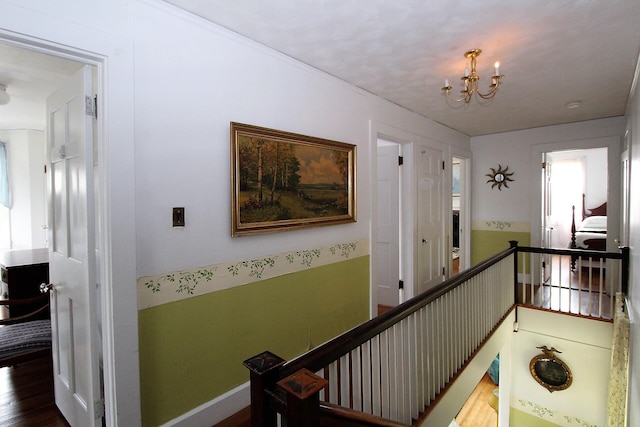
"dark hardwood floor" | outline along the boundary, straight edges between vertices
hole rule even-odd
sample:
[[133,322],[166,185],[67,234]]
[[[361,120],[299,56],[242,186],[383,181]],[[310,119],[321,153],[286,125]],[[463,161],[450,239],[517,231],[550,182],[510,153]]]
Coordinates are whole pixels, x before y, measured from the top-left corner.
[[251,423],[250,412],[250,407],[248,407],[235,414],[215,425],[212,427],[250,427]]
[[32,361],[23,363],[17,366],[0,368],[0,426],[5,427],[29,427],[33,426],[69,427],[69,425],[59,412],[54,402],[52,367],[51,359],[43,357]]

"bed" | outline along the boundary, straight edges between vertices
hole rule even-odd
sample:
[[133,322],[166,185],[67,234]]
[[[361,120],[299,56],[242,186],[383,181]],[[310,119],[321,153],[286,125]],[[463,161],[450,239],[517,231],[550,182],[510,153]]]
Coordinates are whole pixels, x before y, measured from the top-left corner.
[[[582,249],[596,251],[606,251],[607,229],[607,201],[594,208],[587,209],[585,205],[585,194],[582,194],[582,219],[578,225],[576,221],[575,206],[572,207],[572,219],[570,249]],[[575,269],[576,258],[572,258],[572,270]]]

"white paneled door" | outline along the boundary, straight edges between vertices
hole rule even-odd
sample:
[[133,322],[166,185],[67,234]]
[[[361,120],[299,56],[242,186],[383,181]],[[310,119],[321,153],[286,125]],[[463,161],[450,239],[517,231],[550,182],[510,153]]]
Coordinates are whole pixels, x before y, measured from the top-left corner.
[[377,223],[376,246],[376,274],[378,303],[387,306],[395,306],[399,304],[400,258],[399,251],[400,216],[399,160],[399,145],[395,144],[377,146]]
[[416,295],[432,288],[443,281],[445,272],[444,243],[444,233],[443,200],[444,152],[436,148],[421,145],[417,161],[418,185],[418,204],[417,208],[418,220],[417,265],[418,273],[417,290]]
[[99,379],[97,326],[96,317],[96,300],[94,240],[93,128],[95,111],[92,93],[91,67],[85,66],[67,83],[47,99],[47,157],[49,182],[48,191],[50,210],[50,250],[51,314],[53,337],[53,352],[55,403],[72,427],[101,425],[103,413]]

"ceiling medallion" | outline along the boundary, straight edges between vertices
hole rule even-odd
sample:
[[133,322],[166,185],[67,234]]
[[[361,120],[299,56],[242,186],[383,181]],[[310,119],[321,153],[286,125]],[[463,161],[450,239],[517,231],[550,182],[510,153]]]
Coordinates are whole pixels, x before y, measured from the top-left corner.
[[481,53],[482,49],[473,49],[468,51],[463,55],[470,60],[470,65],[465,68],[464,74],[460,79],[463,83],[463,90],[461,90],[461,97],[456,99],[451,97],[450,93],[452,89],[448,79],[445,79],[445,84],[442,88],[443,93],[448,104],[451,106],[450,102],[468,104],[471,100],[474,94],[478,97],[484,100],[491,100],[497,93],[499,86],[504,76],[499,73],[499,62],[494,63],[494,74],[491,78],[492,82],[489,86],[489,92],[484,94],[480,92],[478,86],[480,78],[476,70],[476,62],[477,58]]
[[551,392],[567,389],[572,383],[572,374],[569,368],[564,361],[557,357],[554,353],[562,353],[553,347],[550,349],[545,346],[535,347],[544,352],[532,358],[530,362],[530,372],[534,379],[544,388]]
[[503,170],[500,164],[497,169],[491,168],[490,167],[491,173],[484,175],[490,178],[486,183],[492,183],[491,189],[497,187],[501,192],[501,188],[504,184],[504,187],[509,188],[507,182],[515,180],[510,178],[514,173],[508,173],[508,165]]

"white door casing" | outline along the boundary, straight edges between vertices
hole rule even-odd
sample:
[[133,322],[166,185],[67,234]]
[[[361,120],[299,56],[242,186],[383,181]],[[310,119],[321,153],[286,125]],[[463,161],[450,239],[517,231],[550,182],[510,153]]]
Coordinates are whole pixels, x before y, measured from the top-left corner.
[[[543,194],[542,206],[543,210],[542,215],[543,226],[542,235],[542,247],[547,248],[552,248],[554,226],[551,217],[552,208],[551,204],[552,196],[552,188],[551,184],[552,178],[552,162],[550,157],[547,153],[543,153],[542,164],[542,196]],[[543,260],[540,273],[542,276],[542,280],[545,284],[549,281],[552,273],[551,268],[552,264],[550,254],[542,254]],[[531,273],[537,278],[536,271]]]
[[399,162],[399,144],[377,146],[377,223],[376,246],[376,275],[378,304],[389,306],[396,306],[399,302],[400,261],[399,254],[400,213]]
[[625,144],[627,148],[621,153],[621,173],[622,177],[621,184],[621,199],[622,203],[621,210],[621,221],[620,246],[624,246],[629,245],[630,240],[630,186],[631,174],[630,155],[629,132],[628,129],[625,135],[626,142]]
[[98,362],[98,347],[96,314],[95,259],[93,255],[94,240],[93,126],[94,118],[91,72],[91,66],[84,66],[67,83],[47,99],[47,157],[49,181],[48,192],[50,207],[49,263],[50,267],[50,280],[52,284],[51,303],[52,339],[55,400],[58,407],[72,427],[100,425],[103,416]]
[[418,220],[417,229],[417,258],[416,262],[418,274],[416,295],[432,288],[444,280],[445,266],[444,250],[445,246],[444,209],[443,192],[444,160],[444,151],[421,144],[418,148],[417,163],[417,216]]

